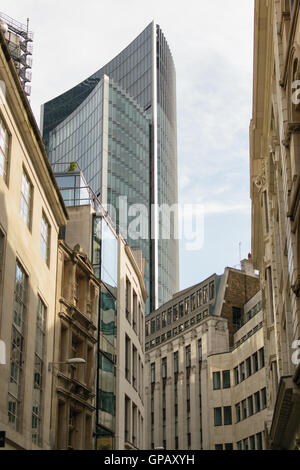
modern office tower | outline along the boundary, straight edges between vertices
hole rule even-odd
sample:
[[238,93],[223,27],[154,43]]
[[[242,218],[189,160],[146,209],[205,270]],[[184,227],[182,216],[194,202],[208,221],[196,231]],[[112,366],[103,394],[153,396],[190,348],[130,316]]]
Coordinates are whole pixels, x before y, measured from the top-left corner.
[[238,449],[258,449],[265,448],[264,424],[266,417],[266,377],[264,363],[264,338],[262,326],[263,316],[259,284],[259,279],[250,268],[250,263],[246,259],[242,264],[242,271],[227,267],[222,276],[214,275],[194,286],[176,294],[171,300],[149,315],[146,322],[145,391],[146,423],[146,444],[148,449],[160,447],[167,449],[193,450]]
[[[94,338],[94,328],[95,320],[84,312],[91,310],[92,306],[99,305],[98,334],[98,358],[95,385],[96,400],[84,409],[83,404],[77,404],[77,410],[82,414],[74,420],[76,426],[84,425],[84,419],[93,417],[93,428],[95,432],[97,449],[144,449],[144,443],[144,350],[144,319],[146,292],[143,277],[143,263],[141,251],[133,251],[122,237],[117,234],[96,195],[86,186],[81,173],[75,170],[57,176],[58,184],[63,187],[62,194],[68,208],[69,220],[62,234],[68,246],[79,243],[83,252],[76,255],[85,259],[84,253],[91,259],[95,276],[100,282],[100,303],[95,298],[95,288],[92,295],[85,295],[89,286],[79,271],[79,264],[70,271],[74,263],[66,257],[66,291],[68,306],[64,319],[61,314],[65,309],[61,307],[59,315],[65,322],[71,315],[74,320],[74,312],[81,321],[81,333],[80,338],[74,322],[69,326],[79,354],[88,360],[86,345],[91,348]],[[82,391],[90,392],[93,386],[91,372],[86,375],[79,369],[77,379],[73,381],[74,385]],[[67,342],[65,328],[57,333],[58,351],[66,348],[59,348],[59,344],[64,345],[68,344],[70,353],[71,341]],[[71,401],[67,399],[64,414],[71,407],[76,409],[76,396]],[[56,434],[56,442],[62,439],[65,446],[67,437],[65,432],[61,437]],[[61,415],[58,409],[57,414],[62,423],[68,414]],[[89,325],[89,334],[84,336],[84,331]],[[69,370],[68,378],[72,382],[72,378]],[[74,444],[79,445],[75,437]],[[89,386],[87,382],[88,376],[90,380]]]
[[300,258],[300,220],[299,216],[300,200],[300,166],[300,118],[299,97],[300,59],[299,34],[300,28],[300,1],[280,1],[255,0],[254,42],[253,112],[250,128],[250,171],[252,210],[252,252],[254,265],[260,272],[262,298],[265,309],[264,323],[266,346],[266,359],[268,402],[269,415],[267,425],[269,439],[268,448],[292,450],[300,448]]
[[[145,280],[149,299],[147,306],[148,313],[171,298],[172,294],[178,290],[178,243],[172,226],[170,239],[162,239],[162,228],[167,221],[163,221],[158,207],[164,204],[171,208],[177,201],[177,148],[176,125],[176,83],[174,63],[168,44],[159,26],[152,22],[133,42],[111,61],[90,77],[72,89],[43,105],[41,126],[45,143],[51,163],[68,163],[74,161],[78,163],[89,185],[104,204],[114,204],[120,210],[116,217],[117,222],[124,228],[129,226],[132,216],[128,218],[128,223],[120,220],[128,212],[118,206],[118,196],[128,197],[128,208],[134,204],[143,204],[149,216],[143,218],[146,235],[143,239],[136,239],[128,234],[127,238],[131,247],[142,249],[146,262]],[[175,215],[172,219],[171,227],[176,219],[177,210],[173,207]],[[153,203],[154,207],[152,215],[149,209]]]
[[0,429],[6,433],[5,449],[34,449],[50,449],[50,410],[52,375],[48,368],[48,363],[53,360],[53,336],[55,312],[58,237],[59,229],[67,223],[67,212],[50,166],[40,134],[10,55],[4,35],[0,32],[0,80],[5,84],[6,98],[0,105],[0,339],[5,343],[6,355],[6,362],[0,365]]
[[0,12],[0,27],[6,38],[9,50],[12,57],[23,87],[27,96],[30,96],[31,92],[30,82],[32,77],[31,73],[32,63],[32,51],[33,33],[29,29],[29,19],[27,19],[27,25],[21,24],[3,13]]

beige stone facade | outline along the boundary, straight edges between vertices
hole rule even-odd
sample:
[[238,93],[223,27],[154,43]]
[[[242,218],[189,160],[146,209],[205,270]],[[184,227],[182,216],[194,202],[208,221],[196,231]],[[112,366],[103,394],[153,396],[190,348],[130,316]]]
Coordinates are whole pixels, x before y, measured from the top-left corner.
[[[96,371],[98,328],[99,282],[96,278],[91,263],[77,244],[72,251],[63,241],[60,241],[58,251],[56,313],[55,324],[53,364],[49,364],[53,374],[51,426],[52,448],[63,450],[88,450],[94,448],[94,439],[96,412],[95,400],[96,392]],[[85,363],[73,364],[65,364],[72,358],[84,359]]]
[[[249,267],[252,263],[245,261],[243,265],[248,272],[227,268],[222,276],[214,275],[193,287],[174,295],[173,299],[146,318],[146,369],[145,376],[147,449],[161,448],[182,450],[197,449],[211,450],[217,448],[250,448],[250,439],[254,449],[264,448],[264,426],[266,402],[266,383],[264,361],[264,340],[262,332],[262,315],[259,288],[259,279]],[[236,420],[236,405],[245,410],[244,400],[246,400],[246,410],[242,419]],[[238,367],[238,383],[235,383],[236,367]],[[248,399],[253,401],[253,411],[248,404]],[[246,362],[250,368],[248,376],[246,374]]]
[[0,429],[7,432],[5,449],[50,449],[50,411],[52,375],[48,370],[48,363],[53,359],[53,346],[55,307],[57,252],[59,227],[66,224],[67,214],[48,162],[39,132],[26,97],[19,80],[2,35],[0,33],[0,79],[5,86],[5,96],[1,95],[0,114],[0,339],[5,343],[6,357],[5,364],[0,365]]
[[268,0],[256,0],[255,5],[254,61],[253,114],[250,129],[250,165],[252,209],[252,250],[254,266],[260,271],[263,309],[265,313],[264,322],[264,335],[266,355],[267,386],[269,410],[267,427],[268,431],[268,447],[276,449],[292,449],[299,448],[300,431],[300,410],[299,365],[297,370],[297,346],[299,352],[300,324],[300,306],[299,209],[299,189],[300,179],[299,166],[300,112],[299,108],[300,48],[300,1]]

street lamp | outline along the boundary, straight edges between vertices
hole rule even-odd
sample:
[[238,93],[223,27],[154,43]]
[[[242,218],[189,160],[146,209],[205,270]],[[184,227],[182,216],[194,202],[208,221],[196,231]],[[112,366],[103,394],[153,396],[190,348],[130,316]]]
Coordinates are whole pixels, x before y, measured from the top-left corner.
[[86,362],[86,360],[82,358],[72,358],[70,359],[65,360],[67,361],[59,362],[49,362],[48,365],[48,371],[50,372],[52,369],[53,365],[58,364],[85,364]]

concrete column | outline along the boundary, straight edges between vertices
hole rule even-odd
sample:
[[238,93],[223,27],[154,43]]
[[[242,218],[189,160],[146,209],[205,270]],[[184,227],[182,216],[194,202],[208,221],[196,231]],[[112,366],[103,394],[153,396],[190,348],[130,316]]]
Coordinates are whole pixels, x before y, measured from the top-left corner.
[[186,427],[186,381],[185,358],[185,344],[184,337],[179,338],[179,364],[178,387],[178,439],[178,447],[180,450],[184,450],[187,448]]
[[196,332],[191,332],[191,363],[190,386],[190,398],[191,410],[190,414],[191,422],[191,449],[200,449],[200,411],[199,388],[199,382],[198,369],[199,365],[198,361],[197,352],[198,347],[197,342],[197,336]]
[[173,350],[172,343],[168,344],[167,365],[167,372],[168,370],[166,385],[166,449],[174,449],[174,371]]
[[154,443],[155,447],[160,447],[162,444],[162,404],[161,389],[162,391],[161,382],[162,378],[161,377],[161,358],[160,351],[156,351],[156,356],[155,367],[156,379],[154,395]]

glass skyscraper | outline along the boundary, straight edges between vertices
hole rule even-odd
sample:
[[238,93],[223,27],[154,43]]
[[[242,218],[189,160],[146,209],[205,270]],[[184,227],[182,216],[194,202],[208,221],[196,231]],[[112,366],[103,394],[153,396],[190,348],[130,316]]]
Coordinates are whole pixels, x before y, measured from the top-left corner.
[[148,313],[171,298],[172,294],[178,291],[178,242],[171,227],[171,239],[163,239],[162,234],[163,222],[159,208],[163,205],[171,207],[178,202],[177,162],[176,81],[174,62],[167,42],[159,26],[152,22],[133,42],[111,61],[90,77],[70,90],[42,106],[42,130],[45,143],[51,163],[63,163],[78,162],[88,184],[104,204],[109,204],[117,209],[116,215],[110,213],[117,226],[121,223],[121,210],[118,206],[119,196],[126,196],[128,208],[133,204],[142,204],[148,211],[147,237],[143,239],[134,239],[127,235],[128,244],[135,249],[141,249],[146,260],[145,275],[145,282],[149,298],[147,309]]

